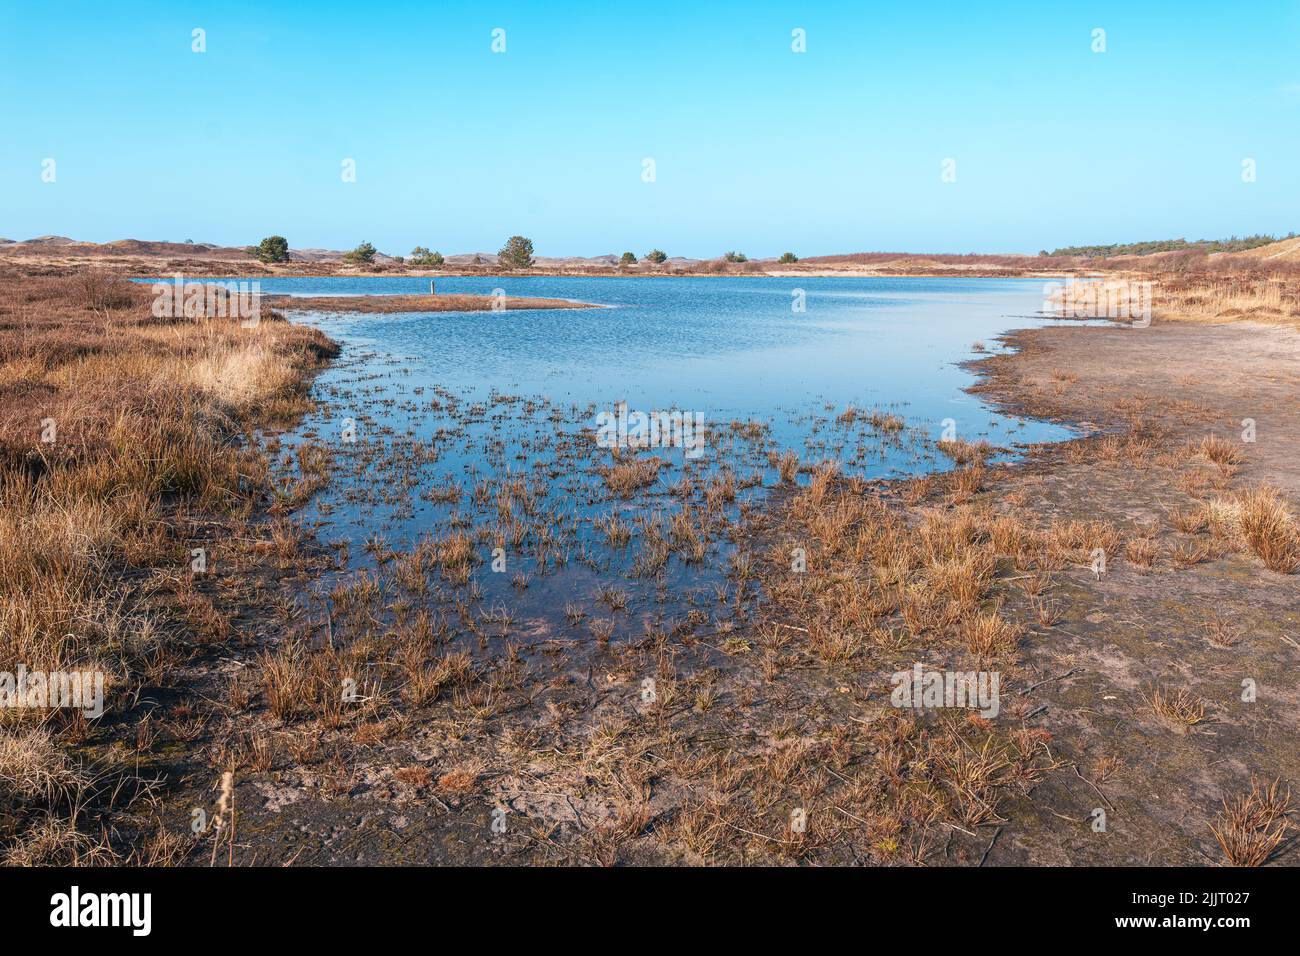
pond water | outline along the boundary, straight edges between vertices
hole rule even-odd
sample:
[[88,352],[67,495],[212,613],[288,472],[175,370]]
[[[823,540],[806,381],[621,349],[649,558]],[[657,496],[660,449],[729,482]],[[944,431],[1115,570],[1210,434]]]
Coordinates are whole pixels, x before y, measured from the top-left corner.
[[[1070,434],[1062,426],[1005,417],[963,391],[975,378],[957,364],[972,357],[975,342],[995,350],[995,338],[1010,328],[1041,325],[1042,280],[892,278],[602,278],[540,277],[452,277],[436,279],[438,292],[488,294],[498,287],[511,296],[555,297],[613,306],[609,309],[376,315],[313,315],[306,317],[339,340],[408,359],[409,385],[439,386],[481,400],[494,390],[608,409],[622,399],[632,411],[671,408],[700,413],[709,422],[758,419],[771,423],[776,441],[798,449],[807,438],[800,424],[806,412],[826,406],[888,407],[937,439],[949,418],[962,439],[987,438],[997,445],[1058,440]],[[263,292],[314,295],[427,293],[427,278],[294,277],[261,279]],[[895,447],[863,471],[874,477],[913,473],[937,466],[935,458]],[[793,309],[801,289],[804,312]]]
[[[617,637],[675,613],[725,610],[729,563],[747,546],[747,515],[784,482],[805,483],[824,461],[865,479],[904,477],[953,467],[935,444],[942,437],[989,442],[1011,456],[1019,445],[1071,437],[1060,425],[1005,416],[963,390],[975,377],[961,365],[1010,329],[1042,325],[1043,281],[935,278],[605,278],[539,277],[438,277],[437,292],[560,298],[608,306],[594,309],[405,314],[292,313],[292,320],[314,324],[344,345],[343,356],[314,383],[320,409],[271,444],[284,474],[291,475],[321,445],[333,461],[328,482],[293,515],[339,549],[340,579],[371,575],[399,595],[394,606],[456,606],[464,622],[503,619],[536,635],[565,629],[561,609],[574,620],[618,620]],[[699,455],[677,445],[626,450],[600,444],[600,416],[623,403],[630,412],[677,411],[705,426]],[[428,278],[293,277],[261,279],[262,292],[303,295],[427,293]],[[446,567],[457,541],[474,552],[469,564]]]

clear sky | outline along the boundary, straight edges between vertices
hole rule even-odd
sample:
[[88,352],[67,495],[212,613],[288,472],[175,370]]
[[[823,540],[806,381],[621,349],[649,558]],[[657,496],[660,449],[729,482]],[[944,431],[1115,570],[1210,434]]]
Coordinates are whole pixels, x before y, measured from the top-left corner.
[[[421,244],[444,252],[495,251],[511,233],[528,235],[542,255],[588,255],[659,247],[673,255],[710,256],[735,248],[753,256],[886,250],[1031,252],[1068,244],[1300,231],[1300,2],[1113,2],[896,3],[456,2],[21,2],[0,0],[0,236],[14,240],[55,233],[98,242],[125,237],[246,244],[278,232],[295,247],[349,248],[364,239],[394,255]],[[191,52],[193,29],[206,30],[206,53]],[[793,29],[806,30],[806,53],[791,51]],[[505,53],[492,52],[493,29],[505,29]],[[943,182],[943,160],[955,159],[956,182]],[[1105,53],[1093,53],[1095,27],[1105,29]],[[343,182],[343,160],[355,160],[356,182]],[[1256,181],[1243,183],[1244,159],[1255,160]],[[55,159],[54,182],[41,181],[46,159]],[[642,180],[645,158],[654,159],[655,181]]]

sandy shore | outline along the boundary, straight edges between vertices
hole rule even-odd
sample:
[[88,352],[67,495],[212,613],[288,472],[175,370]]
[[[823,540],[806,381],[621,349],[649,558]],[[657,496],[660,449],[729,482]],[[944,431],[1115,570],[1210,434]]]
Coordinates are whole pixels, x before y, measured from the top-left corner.
[[[1223,858],[1209,827],[1224,800],[1250,790],[1252,778],[1300,783],[1300,692],[1294,679],[1300,653],[1300,575],[1276,573],[1196,517],[1200,509],[1262,484],[1278,489],[1293,511],[1300,502],[1300,405],[1300,333],[1292,329],[1247,322],[1225,325],[1158,321],[1148,328],[1055,327],[1012,334],[1018,352],[977,363],[988,376],[980,392],[1012,411],[1082,424],[1096,433],[1081,441],[1042,448],[1021,466],[1003,470],[985,492],[992,503],[1026,512],[1039,522],[1106,521],[1153,545],[1151,552],[1129,547],[1099,577],[1088,567],[1065,568],[1048,594],[1061,623],[1034,631],[1022,647],[1036,687],[1031,696],[1065,770],[1046,779],[992,859],[1004,862],[1067,864],[1202,864]],[[1143,698],[1156,686],[1187,691],[1206,701],[1206,719],[1182,728],[1154,714]],[[1220,437],[1239,460],[1217,463],[1194,451],[1208,434]],[[1109,822],[1104,836],[1083,823],[1098,805],[1108,808]],[[1241,440],[1247,419],[1255,422],[1254,442]],[[1242,701],[1247,687],[1259,688],[1256,701]]]

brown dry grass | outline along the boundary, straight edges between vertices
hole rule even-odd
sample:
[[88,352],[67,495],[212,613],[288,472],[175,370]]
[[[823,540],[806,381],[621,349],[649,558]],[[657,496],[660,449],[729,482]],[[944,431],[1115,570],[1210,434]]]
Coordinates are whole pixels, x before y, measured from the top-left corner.
[[473,766],[467,766],[452,769],[442,774],[437,781],[437,789],[443,793],[452,794],[464,794],[473,792],[476,787],[480,772],[478,768]]
[[1280,574],[1292,574],[1300,570],[1300,526],[1286,499],[1278,489],[1267,485],[1258,485],[1212,499],[1192,507],[1173,511],[1169,516],[1172,524],[1181,531],[1190,534],[1209,532],[1217,543],[1252,553],[1259,558],[1267,569]]
[[1263,271],[1255,270],[1240,274],[1211,272],[1162,277],[1155,292],[1155,303],[1158,317],[1187,321],[1251,320],[1300,327],[1300,281],[1288,270]]
[[659,471],[664,461],[656,456],[642,458],[631,455],[616,456],[615,462],[604,470],[605,479],[611,491],[622,498],[629,498],[638,491],[653,484],[658,479]]
[[[151,289],[93,272],[67,276],[29,276],[0,271],[0,670],[97,670],[105,672],[110,707],[125,702],[173,654],[178,633],[223,636],[229,629],[211,603],[194,589],[190,568],[191,522],[202,514],[246,519],[270,485],[265,461],[239,443],[241,432],[258,424],[290,418],[308,408],[305,375],[335,351],[319,332],[290,325],[273,315],[248,328],[235,319],[162,319],[151,315]],[[45,731],[56,748],[86,733],[86,728],[61,716],[19,712],[0,731],[0,750],[8,764],[4,776],[27,781],[22,813],[11,813],[0,833],[0,849],[22,859],[49,854],[47,844],[61,834],[72,856],[86,851],[56,787],[61,765],[50,751],[38,759],[23,723],[49,717]]]
[[1153,713],[1180,728],[1193,726],[1201,722],[1205,715],[1205,701],[1197,695],[1185,689],[1172,690],[1156,687],[1145,695],[1146,702]]
[[1287,816],[1291,813],[1290,791],[1282,791],[1279,780],[1265,787],[1258,781],[1252,780],[1251,788],[1246,793],[1224,799],[1222,808],[1211,828],[1228,864],[1232,866],[1260,866],[1267,862],[1284,839],[1288,826]]
[[1278,573],[1291,574],[1300,569],[1300,533],[1295,518],[1279,492],[1269,487],[1258,487],[1236,495],[1238,522],[1241,533],[1250,550],[1261,559],[1267,568]]
[[1232,443],[1216,436],[1210,435],[1203,439],[1197,447],[1198,453],[1203,457],[1217,464],[1224,465],[1235,465],[1243,461],[1243,456],[1239,448]]

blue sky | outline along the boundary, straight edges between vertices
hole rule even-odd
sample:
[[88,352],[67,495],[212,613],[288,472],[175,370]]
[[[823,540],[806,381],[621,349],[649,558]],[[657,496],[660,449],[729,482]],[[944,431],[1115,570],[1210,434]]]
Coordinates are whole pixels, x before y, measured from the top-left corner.
[[[587,255],[659,247],[674,255],[707,256],[736,248],[754,256],[884,250],[1026,252],[1068,244],[1300,230],[1300,2],[817,3],[443,3],[20,3],[0,2],[0,236],[16,239],[55,233],[98,242],[125,237],[245,244],[279,232],[295,247],[351,247],[364,238],[397,255],[418,244],[448,252],[495,250],[513,232],[529,235],[542,255]],[[806,30],[807,53],[791,52],[793,28]],[[195,27],[206,30],[207,53],[190,51]],[[506,53],[492,53],[492,29],[506,30]],[[1092,52],[1092,30],[1106,30],[1106,53]],[[1242,182],[1242,159],[1255,160],[1256,182]],[[942,161],[956,160],[956,182],[942,182]],[[342,161],[356,162],[356,183],[342,182]],[[55,159],[55,182],[42,182],[42,161]],[[655,159],[655,182],[642,181],[646,157]]]

